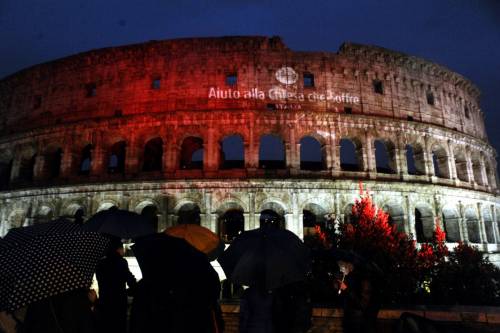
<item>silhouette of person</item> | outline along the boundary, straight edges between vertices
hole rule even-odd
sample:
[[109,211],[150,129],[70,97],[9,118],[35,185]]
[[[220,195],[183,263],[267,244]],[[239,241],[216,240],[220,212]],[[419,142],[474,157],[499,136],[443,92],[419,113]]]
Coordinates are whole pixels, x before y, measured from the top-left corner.
[[121,240],[112,238],[106,257],[100,260],[97,266],[96,275],[99,288],[99,298],[97,304],[98,327],[100,332],[113,333],[121,333],[126,332],[127,322],[127,313],[128,301],[126,285],[133,291],[137,283],[135,278],[129,269],[127,261],[123,258],[124,250]]

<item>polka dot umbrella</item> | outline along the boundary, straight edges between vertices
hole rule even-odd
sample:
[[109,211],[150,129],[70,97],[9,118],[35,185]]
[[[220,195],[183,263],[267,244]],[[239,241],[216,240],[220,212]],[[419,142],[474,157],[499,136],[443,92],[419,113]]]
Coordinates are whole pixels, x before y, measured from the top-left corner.
[[76,224],[66,221],[55,221],[42,224],[10,230],[3,241],[3,246],[0,252],[0,311],[7,310],[12,311],[39,300],[71,290],[90,286],[97,263],[106,250],[109,240],[95,232],[85,232]]

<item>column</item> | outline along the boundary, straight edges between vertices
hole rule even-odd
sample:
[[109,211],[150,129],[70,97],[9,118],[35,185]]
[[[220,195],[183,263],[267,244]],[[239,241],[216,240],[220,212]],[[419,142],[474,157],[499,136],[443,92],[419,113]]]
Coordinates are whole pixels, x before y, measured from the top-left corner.
[[248,192],[249,208],[249,215],[248,222],[245,218],[245,230],[251,230],[257,228],[256,224],[255,219],[256,221],[255,212],[255,192],[251,191]]
[[340,149],[340,141],[331,131],[330,133],[332,136],[331,142],[332,142],[330,149],[331,158],[332,162],[331,166],[332,170],[332,176],[335,177],[339,177],[339,176],[341,172]]
[[203,169],[204,167],[205,172],[212,173],[217,172],[218,168],[220,151],[219,150],[219,145],[215,136],[215,129],[211,127],[207,131],[207,135],[206,142],[204,142],[204,154],[203,158],[204,160],[204,164]]
[[464,216],[464,205],[459,200],[459,228],[461,239],[464,243],[468,243],[469,241],[468,237],[467,222]]
[[43,173],[45,164],[45,156],[40,154],[39,153],[36,157],[35,162],[33,173],[33,179],[35,180],[39,180],[43,179],[44,175]]
[[293,190],[292,193],[291,203],[292,205],[291,209],[292,211],[290,215],[290,220],[286,222],[292,223],[291,224],[288,228],[288,224],[286,228],[294,232],[299,238],[303,239],[303,221],[300,217],[299,207],[298,200],[298,194],[297,190]]
[[448,162],[450,174],[450,179],[454,180],[456,183],[458,180],[456,166],[454,152],[449,142],[448,143],[448,152],[449,150],[448,158]]
[[204,211],[205,213],[203,217],[201,213],[200,215],[200,224],[205,227],[215,232],[216,228],[216,221],[214,224],[212,215],[216,215],[212,213],[212,193],[209,191],[204,191],[204,196],[203,194],[205,208]]
[[11,183],[15,181],[19,178],[19,174],[22,156],[18,153],[19,154],[16,154],[13,160],[10,177],[10,181]]
[[96,176],[101,176],[105,173],[107,172],[107,163],[106,159],[107,155],[102,146],[99,142],[92,150],[91,157],[91,167],[90,174]]
[[479,229],[480,243],[484,244],[488,242],[487,241],[485,226],[483,216],[482,207],[482,203],[477,203],[478,216],[479,220]]
[[364,170],[369,172],[369,178],[376,178],[376,166],[375,153],[375,149],[373,145],[373,138],[371,134],[367,133],[365,142],[363,146],[364,150],[363,157]]
[[476,179],[474,177],[472,162],[471,157],[469,152],[466,152],[466,163],[467,175],[470,183],[476,183]]
[[73,143],[66,145],[65,146],[63,151],[62,154],[60,170],[60,177],[63,178],[69,178],[74,175],[73,174],[73,170],[74,171],[72,167],[77,160],[78,157],[79,156],[72,151]]
[[409,234],[413,235],[413,239],[417,240],[416,239],[415,218],[414,212],[414,208],[412,204],[410,203],[414,202],[414,195],[410,194],[405,196],[407,215],[407,229],[409,232]]
[[137,174],[139,171],[139,157],[138,155],[141,150],[137,145],[138,144],[137,139],[138,138],[134,136],[130,138],[130,140],[126,143],[125,160],[125,170],[124,170],[126,174]]
[[492,221],[492,226],[493,230],[494,240],[496,244],[500,243],[500,236],[498,228],[497,216],[496,212],[495,205],[491,205],[490,207],[491,211]]

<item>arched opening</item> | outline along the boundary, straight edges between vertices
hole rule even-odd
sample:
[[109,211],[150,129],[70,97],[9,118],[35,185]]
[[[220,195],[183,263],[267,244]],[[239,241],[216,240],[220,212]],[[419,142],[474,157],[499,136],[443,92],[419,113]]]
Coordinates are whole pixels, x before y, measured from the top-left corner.
[[352,223],[353,211],[352,212],[354,204],[351,203],[351,204],[346,205],[344,209],[344,223],[349,224],[351,224]]
[[482,211],[483,221],[485,226],[486,238],[487,243],[495,243],[494,233],[493,224],[493,219],[489,208],[485,207]]
[[125,167],[126,145],[126,141],[121,141],[113,144],[109,153],[108,169],[108,173],[112,174],[119,173],[125,173]]
[[229,243],[233,241],[238,235],[244,231],[244,217],[243,210],[237,209],[230,209],[225,212],[218,218],[219,232],[220,237],[225,243]]
[[46,206],[41,206],[38,210],[34,218],[34,224],[46,223],[52,220],[54,216],[53,210],[50,207]]
[[285,212],[283,207],[279,204],[275,202],[268,202],[261,207],[260,218],[259,217],[260,227],[268,225],[276,227],[283,229],[285,228]]
[[446,236],[446,242],[456,242],[460,241],[459,218],[459,216],[455,209],[448,207],[444,207],[442,213],[442,223]]
[[436,146],[432,151],[433,164],[434,168],[434,174],[436,177],[449,179],[450,178],[448,161],[448,157],[445,149],[439,146]]
[[244,143],[242,137],[238,135],[231,135],[223,139],[221,143],[220,164],[221,169],[231,169],[244,168]]
[[92,151],[93,147],[90,143],[83,148],[81,155],[80,166],[79,164],[78,174],[83,175],[88,175],[90,174],[92,158]]
[[401,206],[397,204],[388,204],[383,207],[383,209],[388,215],[388,221],[391,226],[396,226],[396,229],[401,232],[404,232],[404,212]]
[[45,178],[49,179],[53,179],[58,177],[60,173],[61,168],[62,154],[63,153],[61,148],[55,148],[48,151],[44,154],[44,167],[43,174]]
[[158,230],[158,210],[156,206],[152,204],[147,204],[141,211],[140,215],[142,215],[148,222],[153,228],[154,230]]
[[316,171],[325,169],[325,149],[318,140],[311,136],[304,136],[300,141],[300,169],[305,170],[311,170]]
[[395,160],[395,148],[391,141],[377,139],[374,143],[376,163],[376,169],[378,173],[392,174],[396,173]]
[[352,140],[347,138],[340,139],[340,164],[342,171],[363,171],[363,164],[361,146],[358,142]]
[[10,181],[11,174],[12,170],[13,160],[12,158],[8,159],[8,158],[0,161],[0,190],[8,188]]
[[432,211],[427,207],[421,206],[416,208],[415,209],[415,229],[417,241],[418,243],[428,242],[432,240],[434,232],[434,221]]
[[196,137],[191,136],[184,139],[182,143],[181,148],[180,169],[203,169],[204,151],[203,145],[204,145],[203,139]]
[[480,157],[475,156],[477,157],[473,157],[472,162],[472,166],[474,178],[474,181],[479,185],[484,185],[484,181],[483,180],[481,164],[479,158]]
[[259,155],[259,168],[268,169],[282,169],[286,167],[285,147],[282,139],[277,136],[273,135],[265,135],[260,138]]
[[21,157],[19,167],[18,180],[22,182],[29,182],[33,181],[35,162],[36,164],[37,154],[28,154]]
[[476,243],[480,243],[479,226],[479,220],[477,215],[474,209],[472,208],[468,208],[465,213],[465,215],[467,230],[468,238],[469,242]]
[[111,202],[103,202],[105,203],[101,203],[98,208],[97,211],[98,212],[111,209],[118,209],[118,208],[115,203]]
[[186,203],[180,207],[177,213],[178,218],[177,219],[177,223],[180,224],[196,224],[200,225],[201,221],[200,213],[201,213],[200,209],[198,205],[194,203]]
[[147,142],[144,149],[143,166],[143,171],[147,172],[154,171],[162,171],[163,151],[163,140],[158,137],[152,139]]
[[408,174],[413,175],[425,175],[425,164],[423,150],[421,146],[417,144],[413,146],[407,143],[406,147],[406,154],[407,170]]
[[467,166],[467,160],[465,156],[464,151],[462,148],[458,148],[454,151],[455,165],[456,169],[457,177],[460,181],[467,182],[469,181],[468,177]]
[[325,218],[326,212],[322,207],[314,203],[310,203],[305,206],[303,210],[303,232],[304,238],[315,235],[316,234],[315,227],[318,226],[324,226],[325,222]]
[[486,162],[485,163],[485,168],[486,176],[488,183],[487,185],[492,186],[490,187],[496,188],[496,182],[495,175],[490,166],[490,163]]

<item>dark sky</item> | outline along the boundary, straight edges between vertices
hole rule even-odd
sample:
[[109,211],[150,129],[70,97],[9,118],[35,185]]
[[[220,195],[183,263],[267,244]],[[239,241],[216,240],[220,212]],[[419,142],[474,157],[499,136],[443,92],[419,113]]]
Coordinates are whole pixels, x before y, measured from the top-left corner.
[[280,35],[289,47],[295,50],[336,52],[343,41],[377,45],[425,58],[443,65],[462,74],[478,85],[482,92],[482,107],[485,114],[487,130],[491,143],[500,151],[500,131],[496,128],[500,120],[500,0],[366,0],[284,1],[208,0],[204,1],[144,0],[0,0],[0,78],[28,66],[91,49],[170,38],[232,35]]

